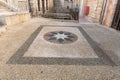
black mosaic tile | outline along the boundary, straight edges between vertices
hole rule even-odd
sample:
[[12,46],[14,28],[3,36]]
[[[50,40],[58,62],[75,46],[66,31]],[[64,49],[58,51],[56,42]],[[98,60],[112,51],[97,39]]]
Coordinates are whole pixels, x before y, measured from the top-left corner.
[[56,37],[50,37],[49,40],[56,40]]
[[65,38],[66,41],[71,41],[72,43],[72,39],[70,38]]

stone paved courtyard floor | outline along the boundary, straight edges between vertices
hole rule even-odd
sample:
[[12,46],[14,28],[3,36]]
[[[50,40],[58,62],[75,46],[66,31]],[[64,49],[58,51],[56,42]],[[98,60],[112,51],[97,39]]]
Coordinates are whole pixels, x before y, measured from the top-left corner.
[[120,33],[112,29],[105,28],[100,25],[91,23],[89,24],[80,24],[76,22],[70,21],[59,20],[40,18],[34,18],[29,21],[22,24],[20,24],[13,26],[8,27],[7,32],[3,34],[0,38],[0,80],[120,80]]

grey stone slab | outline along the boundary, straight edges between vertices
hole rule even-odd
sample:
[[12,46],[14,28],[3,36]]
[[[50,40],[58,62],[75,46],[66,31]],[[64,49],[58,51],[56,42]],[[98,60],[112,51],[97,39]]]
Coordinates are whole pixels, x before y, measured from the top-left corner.
[[103,49],[107,56],[108,56],[118,65],[120,65],[120,36],[119,32],[111,28],[106,28],[102,26],[93,24],[89,25],[84,25],[80,26],[84,29],[85,32],[86,30],[87,35],[88,33],[90,37],[98,44],[101,49]]

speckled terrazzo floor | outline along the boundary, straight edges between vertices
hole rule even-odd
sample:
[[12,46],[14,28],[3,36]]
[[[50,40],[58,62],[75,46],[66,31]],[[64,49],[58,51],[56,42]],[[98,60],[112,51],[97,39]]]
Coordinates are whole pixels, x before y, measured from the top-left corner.
[[[119,64],[120,59],[119,55],[120,49],[120,34],[114,30],[107,29],[95,24],[80,24],[72,22],[67,21],[67,22],[54,20],[50,19],[40,18],[35,18],[25,23],[9,27],[7,30],[7,32],[3,34],[0,38],[0,79],[3,80],[119,80],[120,78],[120,62]],[[71,32],[78,36],[78,40],[72,43],[68,44],[61,44],[51,43],[42,39],[45,32],[46,33],[51,31],[55,31],[55,30]],[[55,50],[56,46],[58,48],[54,52],[51,50]],[[57,55],[51,54],[48,52],[55,53]],[[72,50],[75,54],[76,51],[76,55],[73,55]],[[44,53],[39,53],[39,49],[42,52]],[[82,48],[79,46],[83,44]],[[37,46],[37,45],[43,45],[38,47]],[[66,51],[67,55],[64,55]],[[45,49],[46,47],[47,51],[43,49]],[[61,47],[59,46],[57,45],[61,45]],[[66,45],[65,47],[62,45]],[[62,38],[64,37],[63,35]],[[83,53],[78,53],[81,52]],[[61,53],[62,55],[59,54]],[[68,54],[70,53],[71,55]]]

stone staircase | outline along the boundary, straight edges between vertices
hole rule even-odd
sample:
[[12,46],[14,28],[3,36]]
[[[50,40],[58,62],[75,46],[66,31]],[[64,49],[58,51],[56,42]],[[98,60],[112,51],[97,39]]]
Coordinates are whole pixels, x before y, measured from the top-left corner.
[[72,18],[73,17],[69,14],[63,13],[47,13],[43,15],[43,17],[48,18],[58,19],[71,20]]
[[30,13],[28,12],[18,12],[18,10],[11,5],[2,0],[0,0],[0,35],[4,32],[5,32],[8,26],[10,26],[24,22],[30,19]]
[[10,10],[4,6],[1,6],[0,4],[0,13],[3,12],[10,12]]
[[17,8],[16,8],[13,6],[9,4],[4,1],[0,0],[0,12],[5,12],[9,11],[16,12],[18,11]]

